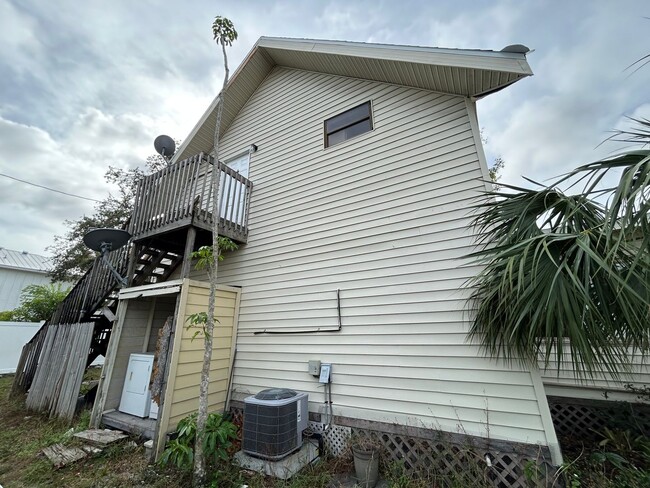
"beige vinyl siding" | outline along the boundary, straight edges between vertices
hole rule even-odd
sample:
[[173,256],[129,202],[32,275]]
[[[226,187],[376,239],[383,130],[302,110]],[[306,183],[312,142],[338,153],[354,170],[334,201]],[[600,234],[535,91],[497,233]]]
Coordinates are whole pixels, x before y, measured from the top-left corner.
[[[463,98],[393,85],[276,67],[239,113],[223,137],[220,158],[225,161],[255,143],[260,149],[251,155],[250,178],[254,184],[250,214],[248,243],[219,264],[219,281],[224,284],[242,286],[233,395],[239,399],[268,387],[287,387],[310,393],[310,411],[321,412],[324,390],[307,372],[308,359],[334,363],[332,391],[335,415],[431,428],[523,442],[548,444],[537,390],[530,371],[520,366],[507,366],[483,357],[478,347],[466,343],[468,320],[463,283],[478,270],[464,258],[473,249],[469,206],[485,186],[467,101]],[[374,130],[325,150],[323,144],[323,120],[371,99]],[[294,335],[253,335],[262,330],[330,329],[337,327],[336,289],[341,291],[342,331]]]
[[[193,339],[194,334],[199,329],[192,327],[188,328],[187,318],[193,314],[207,311],[209,284],[186,280],[183,285],[180,312],[171,362],[168,385],[164,403],[163,423],[161,434],[174,430],[179,420],[198,410],[198,395],[204,348],[203,336],[199,334]],[[215,314],[219,322],[215,324],[209,390],[209,411],[223,410],[230,373],[233,345],[233,335],[236,330],[236,313],[239,295],[238,290],[221,286],[217,294],[217,306]]]
[[545,370],[545,364],[540,360],[540,368],[545,389],[549,395],[579,398],[622,400],[634,401],[638,399],[637,395],[624,388],[627,383],[639,388],[650,386],[650,363],[647,356],[643,357],[639,351],[634,353],[630,351],[633,366],[630,373],[622,375],[619,380],[615,380],[602,366],[597,368],[597,372],[593,378],[580,378],[574,373],[568,355],[559,368],[555,354],[551,355],[551,360]]

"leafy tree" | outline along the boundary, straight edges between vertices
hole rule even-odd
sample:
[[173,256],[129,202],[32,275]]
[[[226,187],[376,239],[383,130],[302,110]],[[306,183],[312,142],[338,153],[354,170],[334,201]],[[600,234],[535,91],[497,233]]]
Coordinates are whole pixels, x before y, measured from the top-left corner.
[[[218,258],[221,254],[218,228],[220,211],[219,206],[219,171],[215,171],[217,176],[212,182],[213,205],[212,210],[213,219],[212,240],[212,257],[209,261],[207,270],[210,283],[210,288],[204,338],[204,353],[199,390],[199,404],[197,420],[197,439],[195,445],[193,479],[193,485],[198,488],[206,485],[206,461],[202,441],[205,435],[208,416],[208,398],[209,376],[211,363],[217,281]],[[233,23],[225,17],[216,16],[212,26],[213,38],[222,50],[224,65],[224,80],[217,107],[214,138],[214,153],[215,161],[219,161],[220,148],[219,143],[223,109],[229,77],[229,71],[226,46],[231,46],[238,36]]]
[[[496,183],[500,180],[502,171],[505,166],[505,160],[501,156],[497,156],[492,163],[488,168],[490,180],[494,183],[495,189],[499,189],[501,187]],[[480,138],[484,146],[488,144],[488,139],[484,132],[483,127],[480,131]]]
[[488,169],[490,179],[495,185],[496,189],[500,189],[500,185],[495,184],[500,180],[501,176],[501,172],[505,165],[505,162],[502,157],[498,156],[494,161],[492,165]]
[[131,213],[135,196],[136,184],[143,176],[159,171],[167,165],[166,161],[159,155],[153,155],[146,158],[144,171],[139,168],[127,170],[110,166],[104,177],[107,182],[118,186],[118,194],[109,196],[95,205],[94,213],[89,216],[85,215],[75,220],[66,220],[65,225],[69,228],[65,233],[54,237],[54,244],[46,248],[53,253],[52,261],[53,267],[50,273],[53,281],[76,281],[89,269],[97,254],[87,248],[83,242],[83,237],[91,228],[106,227],[119,228],[126,224]]
[[[648,351],[650,297],[650,150],[630,152],[582,166],[548,185],[537,184],[536,190],[503,184],[503,190],[490,191],[479,207],[480,213],[474,221],[481,237],[482,249],[473,255],[484,268],[470,283],[473,287],[472,297],[476,310],[469,339],[477,339],[491,356],[536,364],[540,354],[546,361],[569,362],[579,377],[591,376],[602,366],[615,377],[629,370],[631,354]],[[638,120],[639,130],[618,132],[618,140],[650,144],[650,120]],[[569,194],[559,189],[562,185],[578,192]],[[616,184],[605,184],[612,175],[617,177]]]
[[0,314],[0,322],[3,321],[13,321],[14,319],[14,311],[12,310],[7,310],[5,311],[1,311]]
[[11,312],[11,320],[25,322],[38,322],[50,318],[58,306],[68,294],[69,289],[62,289],[60,284],[51,284],[47,285],[30,285],[24,288],[21,294],[21,299],[20,306]]

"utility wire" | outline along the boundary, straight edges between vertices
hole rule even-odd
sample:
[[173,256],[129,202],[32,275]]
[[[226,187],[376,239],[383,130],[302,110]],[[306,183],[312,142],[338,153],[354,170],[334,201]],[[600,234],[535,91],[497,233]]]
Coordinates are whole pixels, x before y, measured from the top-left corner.
[[101,202],[99,200],[70,193],[48,187],[14,177],[6,174],[0,173],[0,176],[2,176],[22,183],[37,187],[68,196],[86,200],[96,202]]

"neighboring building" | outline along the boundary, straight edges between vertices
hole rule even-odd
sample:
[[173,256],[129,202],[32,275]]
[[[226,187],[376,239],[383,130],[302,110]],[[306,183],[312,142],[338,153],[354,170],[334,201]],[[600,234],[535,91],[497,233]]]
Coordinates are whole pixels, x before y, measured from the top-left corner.
[[[237,408],[245,397],[268,387],[285,387],[309,393],[309,414],[316,428],[325,421],[326,402],[323,386],[307,371],[310,359],[332,364],[331,394],[335,428],[377,432],[397,457],[421,446],[411,438],[427,439],[430,452],[447,459],[440,433],[455,444],[474,445],[504,473],[521,473],[527,459],[559,465],[562,459],[540,370],[485,357],[478,345],[466,342],[470,320],[465,283],[479,271],[468,259],[476,244],[471,223],[475,199],[491,186],[477,122],[476,100],[532,74],[522,45],[500,51],[462,50],[262,37],[230,80],[224,107],[219,162],[212,159],[217,97],[177,152],[171,166],[141,180],[129,228],[134,244],[111,254],[114,266],[129,277],[129,286],[116,293],[115,281],[100,261],[77,284],[50,322],[56,324],[94,321],[113,331],[106,351],[106,362],[91,422],[130,429],[154,438],[158,454],[180,418],[196,409],[203,346],[186,327],[188,315],[207,309],[207,275],[193,268],[189,253],[211,242],[213,177],[221,175],[219,234],[235,240],[241,246],[218,265],[220,287],[210,393],[210,409]],[[120,412],[132,375],[130,358],[156,353],[155,368],[164,386],[156,419],[141,419]],[[19,385],[29,389],[35,364],[28,359]],[[166,363],[157,364],[160,350],[170,350]],[[33,351],[45,340],[46,331],[33,341]],[[163,328],[170,316],[174,321],[171,334]]]
[[0,248],[0,311],[12,310],[16,308],[20,305],[20,298],[22,290],[29,285],[45,285],[51,282],[48,273],[51,267],[50,261],[47,257],[22,251],[11,250],[4,248]]

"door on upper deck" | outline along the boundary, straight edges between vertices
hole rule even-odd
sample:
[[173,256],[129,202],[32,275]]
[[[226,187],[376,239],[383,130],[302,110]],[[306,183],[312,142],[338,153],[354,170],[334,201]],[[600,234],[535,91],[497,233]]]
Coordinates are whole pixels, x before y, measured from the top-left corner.
[[[220,195],[224,195],[221,200],[222,204],[220,208],[220,217],[226,219],[243,226],[244,218],[245,185],[228,175],[223,174],[220,183]],[[247,150],[247,152],[225,163],[229,167],[244,177],[248,179],[250,154]]]

